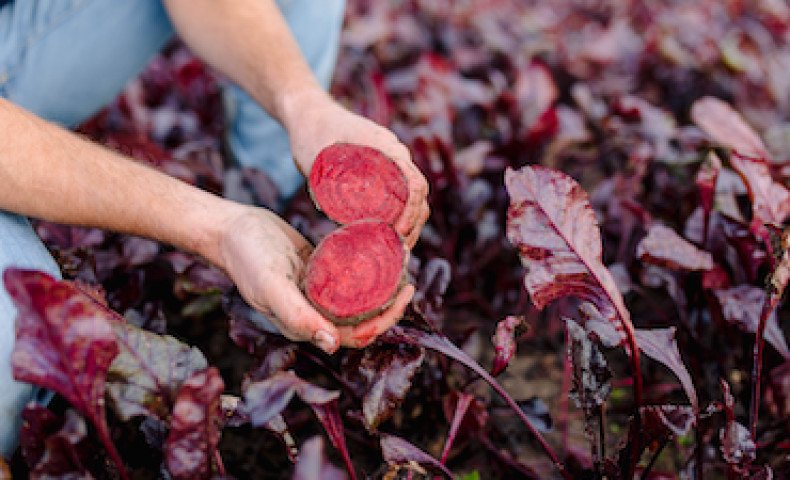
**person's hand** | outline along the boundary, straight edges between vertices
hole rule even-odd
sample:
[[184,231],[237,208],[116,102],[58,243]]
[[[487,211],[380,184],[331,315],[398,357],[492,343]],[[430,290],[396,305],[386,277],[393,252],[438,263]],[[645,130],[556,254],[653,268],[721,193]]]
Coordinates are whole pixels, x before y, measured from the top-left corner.
[[408,284],[398,294],[391,307],[384,312],[355,326],[336,326],[316,311],[305,297],[299,288],[306,262],[312,250],[310,243],[293,228],[270,211],[259,208],[241,206],[229,216],[222,226],[214,260],[230,277],[248,304],[268,317],[287,338],[297,341],[310,341],[328,353],[333,353],[340,345],[357,348],[365,347],[379,335],[399,321],[414,292],[414,287]]
[[283,122],[289,133],[293,155],[297,165],[304,175],[308,176],[315,158],[324,147],[337,142],[355,143],[379,149],[396,163],[406,178],[409,191],[406,207],[400,218],[396,221],[395,228],[404,237],[409,248],[413,247],[417,241],[421,230],[430,215],[427,201],[428,185],[425,178],[412,161],[409,151],[391,131],[345,109],[324,92],[319,90],[310,90],[293,96],[285,102]]

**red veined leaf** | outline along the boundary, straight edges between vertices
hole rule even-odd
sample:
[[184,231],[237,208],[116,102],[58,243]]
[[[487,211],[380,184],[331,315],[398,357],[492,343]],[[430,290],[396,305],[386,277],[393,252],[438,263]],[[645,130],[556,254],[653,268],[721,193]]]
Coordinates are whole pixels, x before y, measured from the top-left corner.
[[691,405],[695,412],[699,411],[699,406],[697,397],[691,377],[680,355],[675,337],[675,327],[645,330],[638,329],[635,331],[638,344],[643,353],[649,357],[661,363],[671,370],[679,380],[683,389],[690,401]]
[[346,444],[344,431],[337,404],[339,392],[327,390],[312,384],[300,378],[292,371],[277,373],[266,380],[249,383],[244,390],[246,409],[251,422],[255,426],[267,426],[278,417],[295,395],[310,406],[324,427],[333,445],[340,452],[351,478],[356,480],[356,474],[354,470]]
[[352,358],[343,368],[344,372],[349,372],[348,376],[353,384],[361,385],[363,423],[368,431],[375,431],[380,423],[389,418],[402,402],[410,387],[413,376],[422,364],[424,357],[424,350],[410,345],[394,346],[377,344],[363,350],[358,360]]
[[507,316],[506,318],[497,323],[496,329],[492,339],[495,351],[495,355],[491,372],[491,376],[496,376],[505,369],[516,350],[516,341],[515,337],[517,327],[524,324],[525,320],[524,316]]
[[781,225],[790,214],[790,191],[783,185],[773,180],[768,163],[762,158],[754,158],[741,155],[735,151],[730,157],[730,164],[742,178],[746,186],[751,201],[753,220],[765,224]]
[[566,296],[575,296],[590,302],[621,331],[630,324],[630,317],[613,277],[601,261],[602,252],[601,239],[595,214],[589,203],[587,193],[571,178],[561,172],[538,166],[529,166],[516,171],[508,169],[505,174],[505,184],[510,197],[510,205],[507,216],[507,237],[518,250],[522,262],[526,268],[524,283],[534,304],[541,309],[554,300]]
[[345,480],[347,477],[344,473],[329,462],[324,453],[323,439],[318,435],[307,440],[301,447],[296,463],[292,480]]
[[194,373],[179,388],[172,414],[169,433],[164,445],[165,461],[168,470],[175,479],[201,479],[211,478],[212,474],[217,473],[224,476],[224,468],[219,460],[217,448],[221,434],[220,427],[223,420],[220,404],[220,397],[224,389],[224,383],[215,366]]
[[394,435],[382,434],[380,444],[385,461],[392,465],[399,465],[412,463],[416,463],[433,471],[442,473],[452,480],[453,474],[446,467],[433,457],[429,455],[422,450],[403,439]]
[[[32,480],[43,479],[61,478],[89,480],[94,478],[87,467],[94,447],[88,439],[88,430],[84,419],[72,409],[66,410],[64,418],[60,418],[44,407],[31,403],[21,412],[24,420],[21,433],[24,455],[30,469],[29,475]],[[0,469],[0,478],[2,478],[2,469]]]
[[340,393],[336,391],[330,391],[314,385],[300,378],[292,371],[280,372],[265,380],[249,383],[244,389],[244,396],[246,407],[252,424],[257,427],[265,425],[282,412],[295,395],[310,406],[314,404],[325,404],[337,399]]
[[703,130],[716,142],[750,157],[765,158],[769,156],[767,149],[758,135],[729,104],[715,97],[704,97],[693,103],[691,110],[691,117],[695,124]]
[[673,229],[655,222],[649,229],[647,236],[637,245],[637,256],[645,262],[671,269],[689,271],[705,271],[713,268],[714,264],[710,253],[699,249],[676,233]]
[[105,418],[104,393],[107,370],[120,350],[111,326],[121,318],[68,282],[59,281],[44,272],[10,268],[3,273],[5,287],[18,309],[15,345],[11,360],[14,376],[18,380],[39,385],[59,393],[94,425],[101,440],[122,475],[126,479],[123,463],[113,444]]
[[[764,290],[748,285],[739,285],[727,289],[715,290],[714,293],[720,304],[723,318],[728,322],[749,333],[756,333],[762,309],[767,299],[767,295]],[[790,359],[790,351],[783,333],[778,324],[776,314],[772,312],[765,325],[764,338],[786,359]]]
[[571,480],[570,475],[555,453],[517,403],[492,376],[475,361],[444,336],[434,333],[429,333],[412,328],[402,327],[396,325],[380,336],[380,340],[388,343],[397,344],[405,343],[413,345],[419,345],[427,349],[431,349],[455,360],[481,376],[503,399],[519,418],[539,443],[543,450],[566,480]]
[[170,336],[156,334],[133,326],[129,324],[116,323],[112,325],[121,351],[110,365],[107,377],[106,390],[111,406],[120,419],[126,421],[135,416],[141,415],[157,417],[161,420],[166,420],[175,404],[177,393],[182,383],[194,373],[207,367],[206,359],[198,349],[187,345]]

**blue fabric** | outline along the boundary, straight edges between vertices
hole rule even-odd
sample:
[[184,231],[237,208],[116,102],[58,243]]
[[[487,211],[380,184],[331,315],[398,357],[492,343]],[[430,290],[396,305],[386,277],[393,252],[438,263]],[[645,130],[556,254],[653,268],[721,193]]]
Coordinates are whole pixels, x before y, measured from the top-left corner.
[[[68,126],[74,126],[88,118],[115,97],[173,35],[173,28],[160,0],[19,0],[0,7],[0,95],[44,118]],[[281,127],[237,87],[229,87],[223,92],[229,115],[228,139],[233,152],[241,164],[263,169],[274,179],[281,192],[291,195],[302,182],[291,160],[287,137]],[[279,5],[311,66],[324,85],[328,84],[334,63],[345,0],[279,0]],[[0,455],[9,456],[15,447],[21,409],[37,392],[31,386],[14,381],[11,376],[10,357],[13,346],[15,309],[6,291],[0,287]],[[34,267],[59,276],[58,268],[26,220],[20,216],[0,211],[0,272],[10,266]]]

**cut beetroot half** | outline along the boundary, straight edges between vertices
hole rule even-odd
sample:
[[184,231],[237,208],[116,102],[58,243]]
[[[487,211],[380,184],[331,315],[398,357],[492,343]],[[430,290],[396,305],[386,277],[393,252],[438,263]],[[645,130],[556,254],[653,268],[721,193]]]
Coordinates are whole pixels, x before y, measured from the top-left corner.
[[354,325],[383,311],[391,304],[405,280],[405,267],[407,256],[402,237],[388,224],[378,220],[362,220],[339,228],[328,235],[318,244],[307,265],[304,281],[304,289],[307,297],[322,314],[339,325]]
[[377,219],[392,225],[401,214],[405,206],[408,195],[408,189],[405,177],[397,165],[393,161],[378,150],[370,147],[346,143],[336,143],[323,149],[316,158],[309,176],[309,188],[315,204],[331,219],[342,224],[364,219]]

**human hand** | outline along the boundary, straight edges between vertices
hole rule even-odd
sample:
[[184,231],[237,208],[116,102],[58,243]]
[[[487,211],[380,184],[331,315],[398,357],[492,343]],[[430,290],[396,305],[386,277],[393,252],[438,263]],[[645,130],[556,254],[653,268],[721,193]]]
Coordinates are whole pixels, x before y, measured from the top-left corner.
[[268,210],[240,205],[223,223],[219,240],[212,255],[214,261],[227,273],[249,305],[267,316],[287,338],[297,341],[309,341],[328,353],[333,353],[340,345],[357,348],[365,347],[379,335],[399,321],[414,292],[414,287],[408,284],[399,292],[391,306],[384,312],[355,326],[336,326],[315,310],[299,289],[305,266],[312,250],[310,243],[287,223]]
[[401,170],[407,182],[409,193],[405,209],[394,225],[396,229],[404,238],[409,248],[413,247],[417,241],[421,230],[430,215],[427,201],[428,185],[426,179],[412,161],[408,150],[391,131],[345,109],[324,92],[316,89],[293,95],[285,103],[283,121],[290,136],[292,150],[296,164],[304,175],[308,176],[315,158],[324,147],[337,142],[355,143],[376,148],[392,159]]

